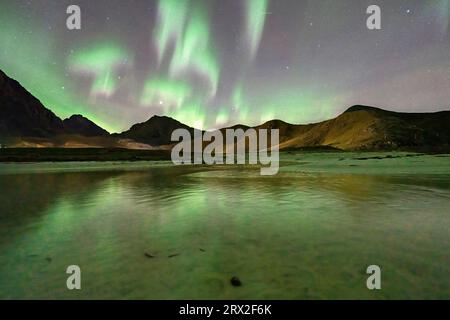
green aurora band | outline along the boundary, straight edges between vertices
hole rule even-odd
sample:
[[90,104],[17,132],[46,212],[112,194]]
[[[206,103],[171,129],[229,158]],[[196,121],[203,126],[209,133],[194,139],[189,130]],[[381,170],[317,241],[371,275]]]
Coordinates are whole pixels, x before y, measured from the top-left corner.
[[220,73],[218,63],[210,48],[210,34],[209,23],[206,11],[201,6],[192,13],[188,21],[181,40],[177,42],[175,51],[171,63],[170,69],[172,74],[178,74],[193,68],[204,75],[209,81],[211,88],[211,97],[216,95]]
[[249,39],[250,47],[250,54],[252,59],[255,57],[258,50],[262,35],[266,19],[269,2],[268,0],[248,0],[246,3],[247,11],[246,9],[247,21],[247,31]]
[[177,108],[181,107],[186,100],[190,97],[192,93],[192,89],[189,84],[179,81],[161,78],[148,79],[145,85],[143,93],[141,100],[141,105],[146,106],[150,106],[158,104],[163,105],[165,110],[167,111],[171,108]]
[[[383,5],[392,18],[383,20],[384,28],[393,32],[367,32],[364,21],[365,4],[357,5],[349,1],[336,1],[204,0],[159,0],[137,1],[132,5],[119,3],[110,9],[107,0],[92,1],[80,0],[82,11],[82,30],[70,31],[64,26],[67,16],[65,3],[50,0],[32,1],[2,0],[0,6],[0,69],[19,82],[45,105],[61,118],[82,114],[110,132],[119,132],[156,114],[170,116],[190,126],[207,129],[237,124],[256,125],[275,118],[294,123],[308,123],[333,118],[352,103],[374,104],[399,111],[417,111],[432,105],[437,109],[447,107],[441,101],[448,101],[445,88],[447,81],[450,8],[450,0],[427,0],[409,5],[394,0]],[[362,21],[360,29],[350,30],[349,23],[358,23]],[[361,10],[362,17],[353,18]],[[126,7],[130,12],[121,12]]]
[[190,1],[188,0],[159,0],[158,5],[158,24],[155,30],[154,35],[158,51],[158,63],[161,63],[172,39],[178,41],[181,37],[186,20]]
[[[9,7],[2,6],[0,12],[0,42],[2,46],[0,53],[1,68],[10,76],[16,79],[20,79],[21,84],[32,94],[40,100],[46,107],[51,109],[54,113],[63,118],[67,118],[74,114],[82,114],[107,130],[113,132],[120,128],[113,118],[108,118],[94,111],[88,103],[79,98],[74,83],[67,74],[62,73],[60,66],[65,61],[59,61],[56,57],[57,46],[54,40],[38,28],[34,28],[33,32],[29,32],[25,25],[19,19],[14,19]],[[98,56],[97,61],[102,60]]]
[[78,73],[92,75],[94,79],[91,92],[91,96],[103,95],[108,97],[112,95],[117,88],[118,84],[117,78],[115,72],[119,66],[124,65],[128,62],[128,53],[118,45],[113,43],[103,43],[90,48],[77,51],[77,53],[69,57],[68,64],[73,71]]
[[[210,108],[208,103],[216,94],[220,77],[220,67],[212,45],[211,23],[206,5],[200,1],[178,0],[160,0],[158,4],[158,21],[155,31],[155,40],[160,64],[163,59],[170,59],[167,72],[170,77],[150,75],[144,84],[138,102],[141,106],[150,108],[157,107],[183,123],[203,129],[225,125],[230,121],[254,125],[266,120],[273,116],[282,116],[284,112],[292,111],[302,105],[313,104],[314,98],[293,97],[291,93],[286,92],[273,98],[250,100],[245,97],[246,90],[240,81],[230,95],[230,107]],[[51,37],[40,34],[30,34],[24,31],[26,28],[10,18],[6,9],[0,15],[0,39],[4,49],[0,53],[0,59],[3,63],[2,67],[12,76],[26,74],[22,81],[28,90],[61,117],[66,117],[80,112],[113,133],[126,129],[121,123],[96,109],[92,112],[90,100],[84,102],[78,98],[76,82],[70,82],[70,78],[62,76],[54,62],[56,46]],[[131,56],[127,49],[117,41],[104,41],[69,50],[66,60],[67,68],[75,78],[86,77],[91,79],[90,97],[111,98],[121,85],[117,75],[118,68],[132,64]],[[248,56],[254,56],[257,51],[264,27],[268,0],[247,0],[247,25],[251,48]],[[198,72],[207,82],[209,95],[195,94],[204,92],[204,88],[197,88],[184,76],[190,72]],[[253,104],[258,106],[259,118],[249,117]],[[168,55],[171,41],[175,41],[172,56]],[[8,59],[10,52],[14,52],[15,59]],[[93,103],[97,105],[98,101],[94,98]],[[22,41],[17,41],[17,37],[22,37]],[[46,79],[41,81],[45,73]]]

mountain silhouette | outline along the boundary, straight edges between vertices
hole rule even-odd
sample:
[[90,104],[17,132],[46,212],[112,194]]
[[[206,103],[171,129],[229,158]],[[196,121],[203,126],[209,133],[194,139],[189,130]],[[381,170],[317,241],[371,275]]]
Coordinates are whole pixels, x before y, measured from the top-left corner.
[[292,125],[279,120],[270,121],[256,128],[280,129],[280,149],[293,148],[327,146],[345,150],[376,150],[423,147],[448,147],[450,143],[450,111],[445,111],[433,113],[403,113],[388,111],[373,107],[357,105],[351,107],[336,118],[318,123],[306,125]]
[[122,133],[113,135],[113,136],[126,139],[131,139],[135,141],[155,146],[166,145],[172,144],[171,139],[172,132],[177,129],[185,129],[189,131],[192,137],[195,129],[169,117],[163,116],[154,116],[145,122],[133,125],[130,129]]
[[[386,150],[427,148],[448,149],[450,145],[450,110],[432,113],[401,113],[368,106],[357,105],[351,107],[335,118],[317,123],[302,125],[290,124],[281,120],[272,120],[252,128],[259,129],[278,129],[280,134],[280,149],[293,149],[315,147],[335,148],[345,150]],[[187,129],[193,137],[195,129],[167,116],[154,116],[145,122],[133,125],[130,129],[122,133],[109,135],[109,133],[90,120],[80,115],[74,115],[63,121],[26,90],[19,83],[0,71],[0,138],[8,137],[21,138],[23,142],[31,138],[46,138],[45,145],[52,145],[51,141],[58,141],[57,146],[78,145],[82,136],[82,146],[94,145],[98,147],[103,147],[148,148],[161,147],[168,148],[175,143],[171,141],[172,132],[176,129]],[[237,125],[229,128],[240,128],[245,130],[250,127],[243,125]],[[90,139],[94,137],[101,137],[101,139]],[[64,143],[68,139],[72,143]]]
[[84,136],[103,136],[110,134],[88,119],[78,115],[73,116],[63,121],[50,110],[46,108],[43,104],[16,81],[8,77],[5,73],[0,70],[0,137],[24,137],[51,138],[60,135],[74,134]]
[[94,137],[109,136],[109,133],[105,130],[97,125],[93,122],[87,118],[86,118],[81,115],[73,115],[69,118],[64,120],[63,123],[66,130],[69,134],[77,134],[82,135],[88,137]]
[[61,119],[57,117],[54,113],[43,106],[42,103],[21,86],[18,82],[10,78],[0,70],[0,136],[13,137],[21,136],[32,137],[50,137],[56,135],[65,133],[64,125]]

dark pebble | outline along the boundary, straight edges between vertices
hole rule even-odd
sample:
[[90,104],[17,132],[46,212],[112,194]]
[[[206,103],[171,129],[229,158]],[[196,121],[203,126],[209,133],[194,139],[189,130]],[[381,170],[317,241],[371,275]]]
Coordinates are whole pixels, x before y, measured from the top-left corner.
[[205,252],[206,250],[201,248],[199,249],[201,252]]
[[154,258],[155,256],[151,254],[146,252],[145,255],[147,258]]
[[173,254],[168,256],[168,258],[171,258],[181,255],[177,253],[178,254]]
[[234,276],[235,277],[232,277],[230,281],[232,285],[233,286],[238,287],[242,286],[242,283],[238,277]]

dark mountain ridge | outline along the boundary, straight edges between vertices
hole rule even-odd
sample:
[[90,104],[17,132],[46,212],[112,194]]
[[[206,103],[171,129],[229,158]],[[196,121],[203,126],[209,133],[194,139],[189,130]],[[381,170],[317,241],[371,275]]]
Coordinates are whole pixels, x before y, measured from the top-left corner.
[[163,116],[157,116],[155,115],[145,122],[136,124],[134,125],[128,130],[119,134],[114,134],[113,136],[127,139],[131,139],[135,141],[148,144],[154,146],[167,145],[172,144],[171,137],[173,131],[177,129],[185,129],[189,131],[192,137],[195,129],[169,117]]
[[450,143],[450,111],[444,111],[432,113],[404,113],[389,111],[373,107],[357,105],[351,107],[336,118],[318,123],[306,125],[295,125],[287,124],[281,121],[270,121],[257,128],[275,128],[280,130],[280,148],[295,148],[315,146],[327,146],[347,150],[376,150],[415,147],[437,147],[441,146],[448,147]]
[[87,137],[96,137],[109,136],[109,132],[100,127],[90,120],[86,118],[81,115],[73,115],[69,118],[64,120],[63,123],[66,130],[70,134],[80,134]]
[[27,91],[16,81],[10,78],[0,70],[0,136],[9,136],[50,137],[59,134],[65,133],[63,122],[54,113],[43,106],[42,103]]
[[105,136],[110,134],[106,131],[88,119],[79,115],[75,115],[63,121],[50,110],[46,108],[43,104],[16,81],[8,77],[5,73],[0,70],[0,137],[26,137],[51,138],[60,135],[74,134],[88,137],[93,136]]
[[[281,120],[272,120],[253,128],[256,129],[279,129],[280,137],[280,149],[294,149],[314,147],[326,147],[347,150],[392,150],[404,148],[450,148],[450,110],[432,113],[401,113],[368,106],[357,105],[351,107],[335,118],[317,123],[302,125],[290,124]],[[133,125],[130,129],[122,133],[109,135],[109,133],[88,119],[80,115],[74,115],[63,121],[47,108],[16,81],[10,78],[0,71],[0,137],[44,138],[50,140],[59,140],[58,145],[64,145],[65,136],[79,136],[86,137],[81,144],[89,146],[92,137],[102,137],[93,143],[97,147],[119,145],[132,148],[136,146],[140,148],[168,146],[175,144],[171,141],[172,131],[180,128],[187,129],[193,137],[195,129],[169,117],[163,116],[154,116],[145,122]],[[243,125],[237,125],[229,128],[240,128],[245,130],[250,127]],[[78,145],[72,141],[66,145]]]

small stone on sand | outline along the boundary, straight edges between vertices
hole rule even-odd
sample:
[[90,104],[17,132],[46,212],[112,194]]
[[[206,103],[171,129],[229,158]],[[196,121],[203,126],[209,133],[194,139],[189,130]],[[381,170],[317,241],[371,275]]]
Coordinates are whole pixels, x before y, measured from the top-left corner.
[[242,286],[242,283],[238,277],[234,276],[235,277],[232,277],[230,281],[233,286],[237,287]]

